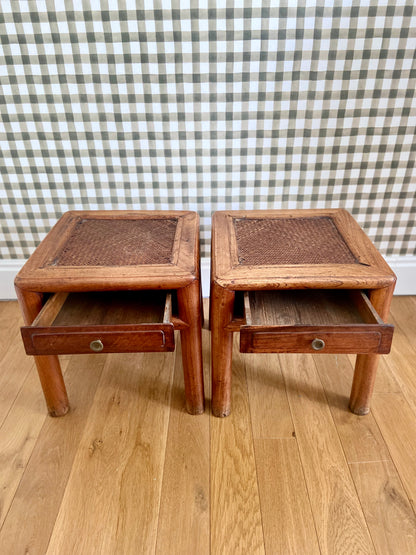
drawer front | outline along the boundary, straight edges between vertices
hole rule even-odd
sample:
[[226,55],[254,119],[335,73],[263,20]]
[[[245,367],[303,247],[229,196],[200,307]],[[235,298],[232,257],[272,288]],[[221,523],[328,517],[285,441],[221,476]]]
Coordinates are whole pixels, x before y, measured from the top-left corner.
[[81,329],[77,327],[37,327],[33,328],[29,326],[22,328],[22,335],[27,355],[74,354],[132,352],[164,352],[173,351],[175,346],[174,339],[174,324],[144,324],[142,325],[105,326],[88,326]]
[[352,326],[344,326],[319,327],[311,326],[304,326],[282,327],[242,326],[240,334],[240,351],[247,353],[311,353],[368,354],[372,353],[387,354],[390,350],[392,338],[393,327],[388,325],[383,326],[377,325],[360,325]]

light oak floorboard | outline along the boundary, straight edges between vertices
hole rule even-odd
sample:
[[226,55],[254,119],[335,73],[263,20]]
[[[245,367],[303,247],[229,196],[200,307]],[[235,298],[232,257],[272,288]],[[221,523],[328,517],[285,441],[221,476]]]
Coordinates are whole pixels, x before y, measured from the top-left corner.
[[[388,365],[387,362],[389,355],[379,355],[379,363],[373,393],[384,393],[401,392],[400,386],[397,380]],[[356,355],[342,355],[348,357],[350,361],[352,371],[355,366],[356,359]],[[352,373],[351,375],[351,387],[352,381]]]
[[348,410],[349,397],[353,375],[353,370],[349,358],[344,355],[313,355],[314,362],[324,389],[327,401],[339,435],[347,462],[357,462],[389,460],[390,454],[372,414],[368,414],[364,417],[355,415]]
[[396,554],[405,555],[412,555],[416,553],[416,518],[393,463],[389,461],[376,461],[378,462],[350,464],[351,471],[376,550],[378,554],[392,555]]
[[416,374],[415,370],[416,350],[414,346],[416,343],[416,335],[412,343],[402,331],[396,320],[392,318],[392,322],[396,324],[395,334],[390,355],[385,358],[385,362],[399,384],[404,395],[416,414]]
[[[33,359],[25,355],[18,326],[22,323],[17,303],[0,303],[0,499],[3,524],[0,531],[0,554],[49,553],[193,553],[313,553],[316,537],[321,553],[414,553],[416,481],[416,387],[414,367],[416,338],[414,327],[416,296],[392,302],[392,319],[397,327],[391,354],[381,357],[370,416],[357,417],[347,409],[355,355],[240,355],[235,335],[233,370],[233,411],[227,419],[212,418],[209,405],[209,379],[206,385],[207,408],[203,416],[185,414],[180,352],[164,355],[94,355],[61,357],[72,411],[63,418],[48,418]],[[204,368],[209,377],[209,332],[203,330]]]
[[26,379],[30,372],[36,372],[34,360],[25,353],[19,331],[13,325],[13,334],[10,340],[9,346],[0,360],[0,425],[5,419]]
[[[172,390],[171,405],[160,507],[156,552],[162,555],[192,553],[203,555],[209,553],[210,518],[209,503],[210,488],[209,483],[209,415],[210,406],[206,407],[204,415],[194,416],[187,413],[185,408],[184,387],[181,346],[177,340],[174,381]],[[209,352],[210,336],[208,331],[202,330],[204,360],[205,392],[209,393]]]
[[372,404],[373,413],[382,434],[388,446],[393,461],[397,469],[411,503],[414,510],[416,509],[416,422],[415,414],[402,394],[382,394],[374,396]]
[[0,429],[0,528],[3,523],[12,502],[41,430],[47,416],[45,404],[36,370],[34,369],[28,375]]
[[112,355],[108,357],[94,400],[93,407],[77,452],[48,549],[48,554],[85,553],[154,553],[155,547],[167,429],[174,358],[173,354],[134,354]]
[[320,553],[316,532],[296,440],[292,439],[261,439],[255,440],[255,447],[264,533],[266,553],[291,554],[296,555],[304,553],[311,555]]
[[[46,552],[51,534],[59,511],[66,485],[83,430],[88,420],[88,416],[92,401],[102,369],[105,358],[91,355],[72,358],[65,373],[65,377],[70,398],[71,410],[66,416],[59,418],[48,417],[45,405],[43,403],[43,413],[46,418],[26,467],[0,534],[0,541],[5,553],[15,554],[24,553],[42,554]],[[39,384],[39,390],[35,393],[30,403],[34,403],[39,397],[41,389]]]
[[290,354],[279,355],[288,393],[289,401],[293,417],[298,445],[321,551],[325,554],[340,553],[374,553],[373,546],[343,451],[336,428],[311,356]]
[[249,393],[253,438],[293,438],[294,428],[286,391],[278,357],[272,354],[245,354],[242,358],[245,365]]
[[397,296],[392,298],[391,311],[391,317],[389,320],[395,319],[396,324],[399,323],[400,327],[409,340],[413,341],[416,336],[416,297],[410,296]]
[[1,360],[15,338],[16,331],[20,338],[20,326],[23,325],[23,319],[17,309],[17,303],[12,301],[4,301],[0,303],[0,327],[1,331],[0,338],[0,360]]
[[264,546],[259,495],[250,417],[247,385],[242,357],[238,352],[234,340],[232,406],[231,415],[225,418],[211,417],[211,553],[215,555],[244,553],[257,554],[264,553]]

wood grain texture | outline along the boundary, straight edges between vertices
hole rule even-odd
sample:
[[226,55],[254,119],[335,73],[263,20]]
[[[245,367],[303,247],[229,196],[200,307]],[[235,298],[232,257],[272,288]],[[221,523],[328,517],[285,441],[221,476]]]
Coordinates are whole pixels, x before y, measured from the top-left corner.
[[[374,386],[373,393],[383,393],[402,392],[399,384],[391,370],[387,364],[387,361],[390,356],[388,357],[380,357],[376,380]],[[354,367],[355,363],[355,355],[349,355],[348,357],[353,367]]]
[[[211,275],[211,305],[213,400],[213,415],[226,417],[230,412],[231,363],[230,332],[238,330],[238,321],[232,317],[235,293],[240,291],[254,298],[275,297],[280,300],[268,311],[269,301],[262,303],[257,313],[261,318],[256,322],[256,302],[246,303],[246,325],[242,325],[240,331],[240,351],[246,353],[314,352],[323,348],[328,353],[358,353],[348,407],[356,414],[363,415],[368,413],[379,360],[378,353],[389,353],[393,329],[379,320],[387,318],[396,277],[383,258],[352,216],[346,210],[330,209],[326,210],[265,210],[221,211],[213,214],[212,224]],[[282,222],[293,230],[297,221],[309,226],[310,242],[316,250],[322,242],[321,231],[322,221],[331,222],[333,244],[343,244],[341,260],[330,252],[316,262],[305,242],[305,230],[301,245],[281,237]],[[308,290],[367,290],[374,310],[360,291],[356,296],[361,298],[358,312],[364,315],[365,326],[356,323],[356,313],[352,319],[348,305],[325,310],[325,301],[314,307],[307,297],[320,294]],[[306,312],[315,317],[334,313],[347,313],[349,324],[344,327],[340,324],[313,325],[303,324],[298,305],[288,308],[284,291],[292,298],[297,293],[306,297]],[[271,254],[266,243],[272,229],[274,234],[274,249]],[[276,326],[275,313],[284,315],[283,322],[279,319]],[[295,257],[288,255],[290,248],[298,250]],[[244,256],[240,259],[240,246],[244,243]],[[254,227],[243,225],[249,221],[256,222]],[[236,227],[242,227],[246,230],[239,234]],[[260,249],[262,253],[259,258],[255,252]]]
[[[415,534],[416,412],[405,396],[412,393],[412,381],[404,377],[414,369],[414,357],[407,359],[397,350],[382,358],[374,392],[372,413],[365,417],[354,416],[346,408],[354,361],[354,356],[316,356],[276,355],[240,355],[234,342],[233,402],[237,413],[224,420],[210,416],[209,405],[199,418],[186,415],[180,349],[173,355],[117,355],[61,357],[72,402],[72,411],[63,419],[48,418],[42,408],[42,398],[33,364],[23,351],[16,324],[9,324],[20,319],[17,303],[6,308],[4,320],[0,302],[0,338],[10,325],[15,327],[0,362],[0,399],[5,402],[3,427],[0,423],[0,511],[4,519],[0,529],[1,554],[32,553],[56,553],[103,553],[102,544],[109,545],[108,553],[253,553],[314,553],[314,538],[318,537],[320,553],[385,553],[413,555]],[[410,354],[416,339],[399,310],[393,310],[403,349]],[[209,362],[209,332],[203,330],[203,355],[206,372]],[[402,377],[403,391],[386,362]],[[157,369],[150,358],[164,356]],[[371,540],[361,531],[364,517]],[[171,387],[173,357],[175,361],[174,379]],[[312,542],[304,547],[306,535]]]
[[[59,358],[55,355],[45,355],[34,357],[35,362],[43,391],[49,415],[54,416],[64,416],[69,410],[69,404],[68,397],[60,366]],[[43,294],[36,292],[23,290],[16,286],[15,289],[19,303],[24,319],[26,326],[31,325],[41,310],[44,298]]]
[[16,309],[16,302],[12,301],[0,301],[0,327],[1,331],[0,338],[0,360],[2,359],[13,342],[17,327],[23,325],[22,316]]
[[[92,399],[99,380],[105,359],[88,355],[71,360],[66,370],[66,379],[73,398],[73,409],[66,419],[46,418],[13,500],[0,534],[0,543],[5,553],[46,553],[51,533],[53,529],[83,430],[87,422]],[[37,392],[33,400],[37,398]]]
[[[203,414],[204,406],[200,331],[202,317],[199,248],[199,217],[196,212],[186,211],[70,211],[65,213],[38,246],[15,278],[15,287],[26,325],[21,331],[27,353],[34,355],[49,414],[53,416],[64,416],[70,408],[57,354],[86,354],[91,350],[104,353],[161,352],[174,351],[174,324],[167,320],[170,293],[165,297],[159,290],[177,289],[177,303],[179,318],[175,318],[175,324],[181,330],[185,389],[188,411],[192,414]],[[148,307],[156,295],[159,317]],[[55,321],[35,329],[32,322],[47,321],[48,316]],[[58,293],[47,304],[42,312],[43,305],[49,293]],[[90,322],[93,315],[99,320]],[[67,299],[63,293],[70,292]],[[80,320],[87,323],[80,326]]]
[[46,416],[44,409],[44,402],[39,385],[39,381],[34,367],[27,375],[21,387],[8,412],[0,427],[0,529],[10,508],[20,481],[30,458]]
[[[386,357],[385,361],[390,371],[400,386],[401,390],[405,395],[407,400],[411,405],[416,413],[416,373],[414,367],[414,361],[416,357],[416,344],[415,339],[409,341],[407,334],[402,330],[407,326],[405,325],[397,325],[395,336],[392,346],[392,356]],[[391,315],[391,321],[397,324],[397,321],[393,315]]]
[[248,395],[244,367],[240,356],[234,356],[233,377],[234,383],[232,393],[233,412],[227,419],[211,418],[211,554],[216,555],[227,553],[264,553],[264,546],[259,495],[250,419]]
[[367,463],[351,464],[350,468],[377,554],[390,554],[413,555],[416,551],[416,517],[413,511],[394,465],[389,461],[379,461]]
[[279,361],[276,355],[266,354],[259,355],[246,354],[241,359],[245,366],[248,386],[253,437],[257,439],[275,438],[292,438],[294,434],[294,428],[285,386]]
[[288,397],[293,417],[298,445],[321,551],[323,553],[373,553],[373,548],[361,507],[358,501],[339,437],[317,374],[308,355],[279,355],[288,393]]
[[[213,280],[220,286],[235,290],[265,289],[328,288],[345,288],[358,289],[386,287],[395,283],[395,276],[375,247],[351,215],[344,210],[333,209],[311,210],[268,210],[220,211],[213,214],[212,223],[214,249],[212,254],[215,261],[213,268]],[[233,218],[263,218],[267,219],[280,218],[312,218],[317,216],[330,217],[357,260],[355,264],[278,265],[246,266],[238,264],[237,245],[233,222]],[[224,237],[229,237],[225,243]]]
[[390,460],[389,451],[371,412],[365,418],[357,416],[347,410],[349,393],[353,370],[349,357],[334,355],[326,356],[313,356],[314,362],[320,378],[343,448],[347,462],[358,462]]
[[[34,361],[26,355],[21,341],[20,332],[16,326],[12,326],[13,332],[9,337],[10,341],[8,348],[4,347],[4,353],[0,360],[0,425],[4,421],[14,402],[23,383],[30,372],[36,372]],[[9,325],[5,323],[5,328]],[[7,330],[5,334],[7,337]]]
[[184,378],[184,385],[187,410],[190,414],[197,415],[204,413],[204,390],[201,331],[202,325],[203,308],[201,305],[201,289],[199,279],[195,279],[191,284],[186,287],[177,290],[179,316],[183,321],[187,323],[187,327],[183,328],[180,332]]
[[[358,354],[356,358],[353,381],[352,383],[349,404],[350,410],[357,415],[367,415],[370,409],[370,402],[376,379],[380,356],[377,354]],[[395,284],[395,280],[388,286],[384,288],[369,290],[369,299],[374,308],[383,320],[387,320]]]
[[[178,288],[185,286],[193,281],[198,262],[195,258],[195,243],[198,239],[199,227],[199,216],[195,212],[185,211],[127,211],[96,210],[92,211],[70,211],[65,213],[44,239],[17,275],[15,281],[16,286],[25,290],[49,292],[64,291],[89,291],[94,290]],[[144,219],[161,219],[178,218],[178,224],[172,251],[172,262],[163,264],[146,264],[131,266],[119,266],[119,271],[115,272],[115,266],[54,266],[54,258],[63,248],[80,219],[84,220],[103,219],[109,220]]]
[[233,332],[226,329],[228,324],[232,321],[235,296],[233,292],[223,288],[212,282],[211,286],[210,309],[211,338],[212,382],[212,410],[214,415],[218,417],[225,417],[230,413],[231,408],[232,355],[233,347]]
[[392,298],[391,313],[395,319],[396,323],[400,322],[400,328],[407,337],[408,340],[412,343],[416,334],[416,320],[415,316],[416,312],[416,301],[414,296],[396,296]]
[[[160,495],[169,411],[169,403],[173,370],[173,355],[163,354],[124,354],[108,357],[96,394],[93,407],[77,452],[48,549],[48,553],[76,552],[93,553],[112,553],[153,552],[155,548]],[[166,360],[170,355],[170,365]]]
[[314,339],[319,338],[322,342],[322,353],[387,353],[390,349],[393,331],[393,326],[384,323],[373,308],[366,295],[359,291],[303,290],[292,291],[254,291],[245,293],[245,301],[247,325],[241,327],[240,352],[315,352]]
[[[184,403],[183,393],[184,383],[181,358],[181,347],[179,341],[176,354],[175,370],[170,408],[171,412],[169,422],[158,525],[156,553],[163,555],[167,553],[173,554],[196,553],[202,555],[210,553],[210,512],[209,501],[210,495],[209,472],[209,417],[196,418],[187,413]],[[204,330],[202,335],[205,358],[205,372],[207,391],[209,391],[209,333]]]
[[265,542],[266,553],[293,554],[307,553],[311,555],[320,553],[319,546],[314,523],[296,440],[292,438],[283,440],[255,440],[255,447]]
[[379,394],[374,396],[373,405],[373,414],[383,436],[388,446],[393,461],[400,475],[404,487],[414,510],[416,510],[416,482],[415,478],[416,474],[416,451],[414,447],[416,444],[416,436],[415,413],[403,395],[395,393],[389,394]]

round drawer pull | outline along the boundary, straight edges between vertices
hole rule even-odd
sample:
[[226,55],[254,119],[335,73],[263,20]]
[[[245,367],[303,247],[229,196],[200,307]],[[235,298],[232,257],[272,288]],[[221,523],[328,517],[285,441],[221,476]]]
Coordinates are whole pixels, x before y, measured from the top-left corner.
[[101,340],[95,340],[91,342],[90,345],[91,350],[95,352],[99,352],[103,350],[103,344]]
[[312,346],[313,349],[318,351],[323,349],[325,347],[325,343],[322,339],[316,338],[312,341],[311,347]]

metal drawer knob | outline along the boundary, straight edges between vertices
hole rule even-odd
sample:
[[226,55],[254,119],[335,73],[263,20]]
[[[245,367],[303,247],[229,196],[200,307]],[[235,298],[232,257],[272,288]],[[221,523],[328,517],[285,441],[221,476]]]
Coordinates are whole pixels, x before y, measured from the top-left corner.
[[103,344],[101,340],[95,340],[91,342],[90,345],[91,350],[95,352],[99,352],[103,350]]
[[322,339],[316,338],[312,341],[311,347],[312,346],[313,349],[318,351],[323,349],[325,347],[325,343]]

